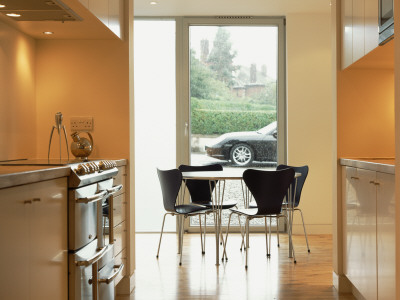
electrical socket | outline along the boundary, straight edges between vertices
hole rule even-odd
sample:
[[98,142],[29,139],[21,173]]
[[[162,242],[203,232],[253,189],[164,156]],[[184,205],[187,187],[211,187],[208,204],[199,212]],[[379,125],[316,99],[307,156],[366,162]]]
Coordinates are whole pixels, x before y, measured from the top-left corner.
[[72,132],[77,131],[92,131],[93,129],[93,117],[71,117],[70,120],[71,130]]

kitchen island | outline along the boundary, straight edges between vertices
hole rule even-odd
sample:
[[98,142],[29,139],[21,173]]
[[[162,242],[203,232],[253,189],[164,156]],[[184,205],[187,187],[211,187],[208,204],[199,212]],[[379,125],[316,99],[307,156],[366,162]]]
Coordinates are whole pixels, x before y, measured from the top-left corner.
[[341,158],[340,163],[342,170],[343,248],[344,273],[353,286],[353,294],[368,299],[395,299],[395,219],[395,165],[394,158]]

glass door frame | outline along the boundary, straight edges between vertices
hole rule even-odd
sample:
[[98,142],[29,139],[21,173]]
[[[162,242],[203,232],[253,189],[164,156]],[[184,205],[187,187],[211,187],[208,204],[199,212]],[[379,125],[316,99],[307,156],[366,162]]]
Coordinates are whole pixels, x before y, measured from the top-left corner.
[[[238,16],[228,17],[216,17],[176,17],[176,84],[177,106],[176,116],[177,116],[176,136],[177,142],[177,165],[184,164],[190,164],[190,84],[189,27],[194,25],[215,26],[276,26],[278,29],[278,79],[277,119],[278,128],[277,155],[277,164],[286,163],[287,159],[287,123],[286,118],[287,114],[286,103],[286,54],[285,17],[242,17]],[[185,220],[185,231],[192,232],[198,232],[199,229],[189,226],[189,220]],[[251,231],[256,232],[265,230],[265,226],[252,226]],[[233,227],[231,231],[238,231],[240,227]],[[207,225],[207,229],[213,230],[213,227]]]

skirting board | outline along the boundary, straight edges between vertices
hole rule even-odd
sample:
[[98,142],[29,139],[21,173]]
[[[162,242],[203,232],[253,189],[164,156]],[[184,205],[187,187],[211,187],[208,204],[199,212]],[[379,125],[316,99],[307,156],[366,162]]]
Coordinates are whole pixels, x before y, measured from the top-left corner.
[[117,295],[130,295],[131,293],[135,287],[135,273],[134,273],[129,277],[130,276],[126,276],[118,283],[117,288]]
[[351,283],[345,275],[337,275],[334,271],[333,273],[333,285],[339,293],[351,293],[352,291],[352,285]]

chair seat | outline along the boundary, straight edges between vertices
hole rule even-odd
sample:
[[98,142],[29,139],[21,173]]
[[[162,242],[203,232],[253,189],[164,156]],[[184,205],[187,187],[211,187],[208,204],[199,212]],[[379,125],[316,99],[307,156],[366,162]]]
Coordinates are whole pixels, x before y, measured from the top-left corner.
[[[222,204],[222,209],[229,209],[234,207],[238,204],[237,203],[236,201],[224,201]],[[200,204],[208,208],[212,208],[213,205],[212,202],[208,202],[206,203],[202,203]]]
[[243,215],[251,216],[255,216],[257,214],[258,210],[257,208],[252,208],[250,209],[230,209],[232,212]]
[[209,209],[207,207],[199,205],[184,204],[182,205],[175,206],[175,211],[180,214],[189,214],[205,212],[209,211]]

